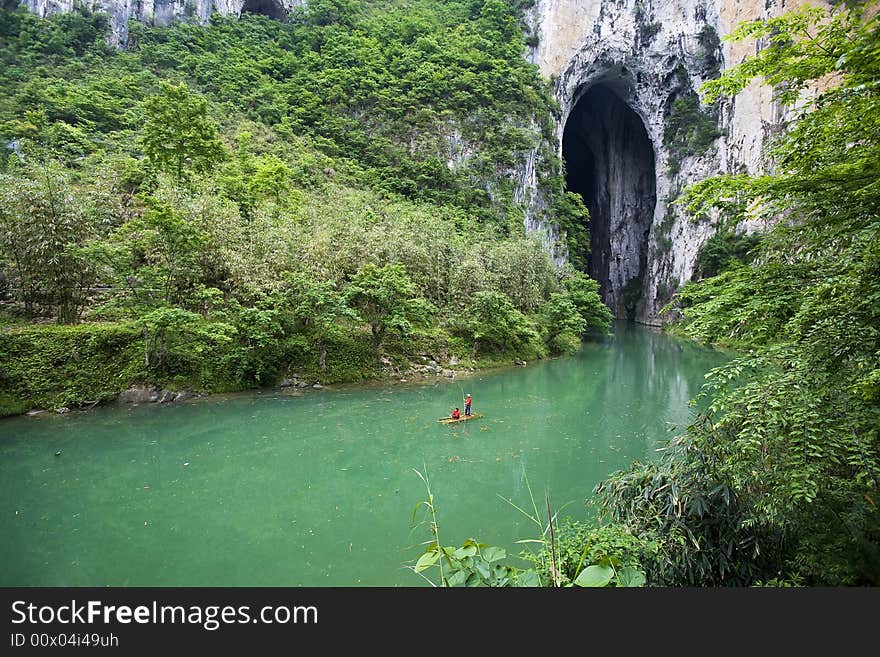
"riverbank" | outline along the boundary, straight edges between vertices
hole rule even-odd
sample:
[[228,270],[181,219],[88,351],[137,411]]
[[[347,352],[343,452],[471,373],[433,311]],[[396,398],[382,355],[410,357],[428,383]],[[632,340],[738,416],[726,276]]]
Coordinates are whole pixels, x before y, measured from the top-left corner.
[[502,366],[522,365],[546,356],[533,345],[518,352],[473,354],[473,347],[440,329],[413,333],[408,340],[391,338],[377,350],[367,331],[352,331],[325,341],[323,368],[320,351],[294,335],[286,341],[272,366],[250,378],[242,373],[241,362],[249,355],[223,353],[222,345],[174,362],[152,363],[145,354],[145,339],[136,323],[94,323],[71,326],[21,324],[0,328],[0,418],[38,412],[68,413],[108,404],[168,404],[213,394],[272,388],[306,389],[346,383],[444,378],[451,379]]

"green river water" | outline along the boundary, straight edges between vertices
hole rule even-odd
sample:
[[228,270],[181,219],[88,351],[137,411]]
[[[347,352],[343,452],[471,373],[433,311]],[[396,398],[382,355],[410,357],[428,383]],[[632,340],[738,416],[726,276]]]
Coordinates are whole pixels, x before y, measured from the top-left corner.
[[[586,344],[577,355],[452,380],[331,387],[294,394],[290,389],[208,397],[177,405],[101,408],[86,413],[46,414],[0,420],[0,586],[419,586],[425,583],[403,565],[418,556],[418,544],[429,537],[426,527],[411,531],[412,510],[427,492],[413,469],[427,469],[438,513],[441,542],[451,546],[471,537],[519,553],[518,539],[534,538],[538,528],[504,499],[524,508],[531,506],[529,486],[540,503],[546,486],[554,509],[569,503],[560,515],[583,519],[588,512],[585,502],[600,479],[638,459],[653,459],[670,426],[685,427],[693,412],[686,402],[697,394],[705,372],[726,360],[723,355],[636,325],[617,324],[613,340]],[[470,392],[474,410],[486,417],[451,427],[437,423]]]

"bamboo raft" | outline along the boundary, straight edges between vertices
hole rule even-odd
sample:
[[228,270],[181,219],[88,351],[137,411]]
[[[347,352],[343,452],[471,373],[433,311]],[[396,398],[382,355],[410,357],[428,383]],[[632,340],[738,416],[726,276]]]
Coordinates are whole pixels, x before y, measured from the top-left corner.
[[481,418],[484,416],[481,414],[473,413],[469,415],[462,414],[458,419],[447,417],[438,419],[438,422],[445,424],[456,424],[464,421]]

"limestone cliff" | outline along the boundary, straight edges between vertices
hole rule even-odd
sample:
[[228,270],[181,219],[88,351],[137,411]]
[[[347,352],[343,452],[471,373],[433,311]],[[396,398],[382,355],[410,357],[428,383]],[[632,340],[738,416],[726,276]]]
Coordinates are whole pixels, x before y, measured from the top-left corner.
[[57,12],[71,11],[76,1],[94,10],[106,12],[109,16],[112,32],[112,41],[118,45],[126,40],[129,20],[135,20],[150,24],[164,25],[176,18],[197,20],[205,23],[212,13],[240,16],[245,10],[283,20],[294,7],[305,4],[306,0],[22,0],[29,10],[41,16]]
[[[592,252],[590,274],[599,280],[605,300],[618,318],[633,317],[647,323],[660,323],[659,311],[678,287],[692,277],[699,249],[715,230],[711,225],[691,222],[671,202],[687,184],[716,173],[757,170],[761,165],[761,148],[767,136],[786,118],[767,88],[755,82],[733,101],[723,101],[718,108],[703,108],[721,135],[705,148],[682,154],[663,143],[675,100],[691,97],[704,81],[755,52],[755,44],[729,44],[722,40],[741,21],[778,15],[803,3],[779,0],[537,0],[528,17],[537,42],[529,57],[552,83],[552,91],[562,110],[557,118],[557,152],[566,163],[569,188],[582,193],[591,212]],[[542,230],[540,196],[535,197],[530,227]]]

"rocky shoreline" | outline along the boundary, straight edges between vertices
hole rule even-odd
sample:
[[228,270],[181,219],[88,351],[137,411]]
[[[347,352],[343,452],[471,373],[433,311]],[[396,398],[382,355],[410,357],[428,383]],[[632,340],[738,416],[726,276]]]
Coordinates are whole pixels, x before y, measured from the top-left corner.
[[[215,393],[187,389],[175,390],[147,384],[138,384],[120,392],[114,399],[103,402],[97,401],[86,401],[76,408],[62,407],[53,409],[33,408],[22,414],[30,416],[53,412],[59,414],[65,414],[75,411],[90,411],[96,407],[114,404],[133,407],[145,404],[163,404],[180,403],[195,399],[208,397]],[[373,377],[370,381],[379,382],[383,381],[412,382],[428,380],[439,378],[450,379],[471,376],[480,369],[472,365],[464,366],[459,359],[452,355],[444,364],[430,354],[420,354],[421,363],[410,363],[406,370],[395,366],[390,359],[383,357],[379,361],[384,367],[382,376]],[[311,380],[297,373],[290,373],[268,389],[294,390],[294,394],[301,394],[304,389],[320,390],[326,386],[319,380]],[[509,365],[524,367],[528,364],[520,359],[514,359]],[[336,381],[341,384],[355,382]]]

